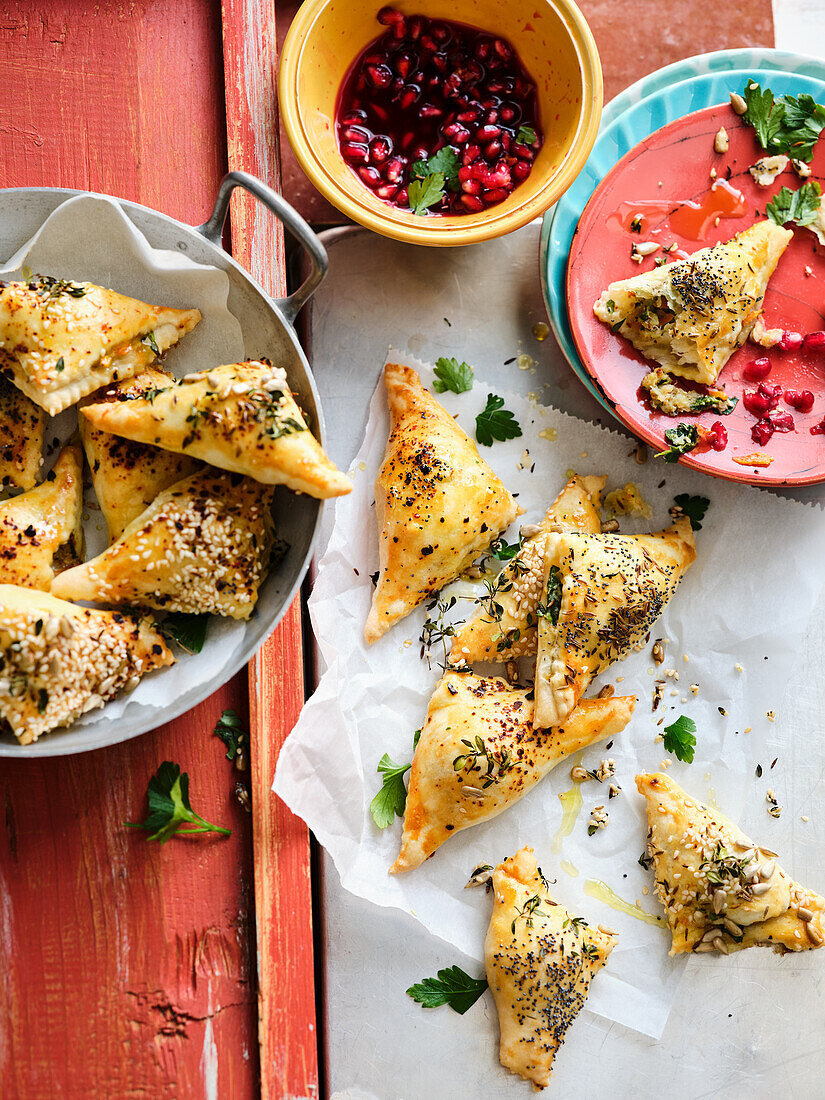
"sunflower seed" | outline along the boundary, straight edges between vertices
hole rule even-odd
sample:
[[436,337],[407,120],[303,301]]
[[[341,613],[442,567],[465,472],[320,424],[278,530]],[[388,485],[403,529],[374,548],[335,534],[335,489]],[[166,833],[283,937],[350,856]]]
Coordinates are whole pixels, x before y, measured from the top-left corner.
[[770,883],[766,882],[760,882],[753,885],[750,890],[755,897],[760,897],[767,893],[771,888]]
[[729,955],[729,948],[721,936],[713,941],[713,945],[716,950],[725,955]]
[[806,924],[806,932],[809,939],[815,946],[820,946],[823,942],[823,935],[814,924],[810,922]]
[[709,942],[700,942],[694,949],[694,953],[700,953],[711,952],[715,950],[715,948],[713,944]]
[[771,860],[768,862],[763,864],[761,868],[761,876],[764,880],[768,880],[773,876],[776,866],[775,860]]
[[812,921],[814,915],[812,911],[808,909],[803,907],[798,907],[798,913],[799,919],[803,921],[808,922]]
[[730,103],[733,110],[737,115],[742,116],[747,112],[747,104],[743,97],[737,93],[733,92],[730,95]]
[[742,929],[734,922],[728,918],[726,916],[723,921],[725,927],[733,937],[738,938],[742,936]]
[[712,902],[714,913],[718,914],[722,912],[726,905],[726,892],[720,888],[714,891]]

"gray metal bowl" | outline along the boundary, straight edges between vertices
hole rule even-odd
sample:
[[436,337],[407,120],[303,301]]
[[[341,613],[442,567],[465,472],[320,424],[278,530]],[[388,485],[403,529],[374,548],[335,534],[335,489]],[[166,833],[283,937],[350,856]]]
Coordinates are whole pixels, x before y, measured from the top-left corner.
[[[115,200],[153,247],[181,251],[194,261],[224,270],[229,280],[228,307],[240,323],[248,357],[267,357],[285,369],[288,379],[317,436],[324,442],[324,427],[317,389],[307,360],[292,326],[298,312],[323,279],[328,264],[325,250],[305,221],[276,193],[246,173],[234,172],[223,178],[212,215],[203,226],[193,227],[148,208],[125,200]],[[117,721],[98,722],[101,711],[93,712],[65,730],[55,730],[31,745],[21,746],[12,737],[0,738],[0,757],[46,757],[84,752],[129,740],[191,709],[234,675],[256,652],[288,609],[307,571],[321,515],[321,501],[276,488],[274,510],[279,535],[291,546],[286,556],[262,587],[255,615],[246,625],[242,647],[227,660],[219,680],[183,693],[160,714],[147,715],[147,707],[129,701]],[[307,250],[311,272],[302,286],[288,298],[274,301],[221,247],[221,234],[234,187],[241,186],[265,204]],[[64,200],[85,192],[48,188],[0,189],[0,257],[10,256],[21,247]]]

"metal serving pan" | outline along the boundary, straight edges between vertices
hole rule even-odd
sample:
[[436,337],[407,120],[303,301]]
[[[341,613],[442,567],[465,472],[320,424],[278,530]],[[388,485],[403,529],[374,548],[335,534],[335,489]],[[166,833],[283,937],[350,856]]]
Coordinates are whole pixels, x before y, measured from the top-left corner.
[[[229,280],[228,307],[240,323],[248,356],[267,357],[286,370],[289,382],[320,441],[326,441],[318,392],[307,360],[293,328],[295,317],[326,275],[327,257],[323,246],[301,216],[275,192],[247,173],[231,172],[222,179],[211,216],[203,225],[194,227],[139,204],[117,199],[123,211],[155,248],[183,251],[194,262],[211,265],[225,272]],[[84,752],[129,740],[193,708],[249,661],[286,612],[307,571],[321,515],[323,502],[277,487],[273,506],[279,535],[290,545],[289,552],[263,584],[255,614],[245,627],[243,646],[222,669],[220,680],[186,691],[161,716],[136,702],[128,702],[117,721],[88,724],[85,717],[66,730],[54,730],[31,745],[20,746],[12,736],[0,737],[0,757],[46,757]],[[289,297],[275,301],[221,246],[221,236],[233,189],[242,186],[266,206],[299,241],[308,254],[309,273],[303,284]],[[25,243],[64,200],[88,192],[50,188],[0,189],[0,257],[9,257]],[[106,711],[91,712],[93,718]]]

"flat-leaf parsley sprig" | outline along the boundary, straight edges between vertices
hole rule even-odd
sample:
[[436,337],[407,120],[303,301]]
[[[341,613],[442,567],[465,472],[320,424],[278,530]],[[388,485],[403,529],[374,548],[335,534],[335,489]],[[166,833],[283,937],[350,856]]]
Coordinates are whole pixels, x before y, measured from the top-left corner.
[[784,186],[767,205],[766,212],[769,219],[782,227],[790,221],[802,227],[810,226],[816,219],[819,212],[822,193],[819,183],[811,181],[804,184],[797,190],[792,190]]
[[682,715],[672,724],[663,728],[663,743],[665,750],[673,754],[682,762],[692,763],[695,755],[695,747],[697,743],[695,735],[697,728],[695,722],[689,717]]
[[482,445],[491,447],[495,440],[504,441],[522,436],[522,430],[514,415],[511,411],[504,409],[504,398],[493,394],[488,394],[487,403],[484,409],[476,418],[476,439]]
[[437,361],[434,370],[435,379],[433,383],[433,389],[438,393],[443,393],[448,390],[458,394],[470,391],[473,387],[474,377],[473,367],[465,362],[459,364],[456,358],[441,357]]
[[488,987],[486,978],[474,979],[456,965],[439,970],[436,978],[428,977],[408,988],[406,992],[415,1001],[428,1008],[438,1007],[446,1004],[459,1014],[463,1014],[478,1000]]
[[785,154],[793,158],[807,163],[812,159],[814,147],[825,124],[825,107],[817,103],[811,95],[803,93],[798,97],[787,95],[774,96],[769,88],[762,89],[755,80],[749,80],[742,94],[747,107],[743,120],[753,127],[758,141],[767,152],[774,154]]
[[[189,775],[182,772],[178,764],[165,760],[149,782],[147,792],[149,813],[142,823],[125,822],[128,827],[145,829],[150,833],[149,840],[157,840],[162,844],[175,836],[189,837],[212,832],[227,836],[231,835],[231,830],[209,823],[192,809],[189,796]],[[192,826],[185,829],[184,825]]]
[[699,433],[696,425],[681,422],[674,428],[664,431],[664,437],[669,449],[656,453],[655,457],[663,457],[666,463],[676,463],[680,456],[693,450],[699,444]]
[[[405,773],[412,767],[412,761],[402,764],[395,763],[388,753],[384,753],[377,766],[377,772],[383,776],[382,786],[371,801],[369,809],[374,822],[379,829],[384,829],[392,824],[396,816],[403,816],[406,804],[407,790],[404,780]],[[413,750],[417,747],[421,732],[420,728],[414,733]]]

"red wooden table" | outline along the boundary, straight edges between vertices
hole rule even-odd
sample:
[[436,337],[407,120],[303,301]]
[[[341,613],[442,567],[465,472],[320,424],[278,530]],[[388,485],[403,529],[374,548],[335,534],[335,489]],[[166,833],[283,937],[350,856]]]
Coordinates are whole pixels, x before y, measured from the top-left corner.
[[[5,1100],[165,1098],[314,1097],[320,1094],[315,1002],[309,841],[305,829],[269,792],[278,747],[293,725],[304,698],[300,609],[297,602],[251,666],[191,713],[133,742],[79,757],[0,763],[0,1096]],[[244,168],[279,188],[282,150],[286,194],[308,218],[321,222],[340,219],[313,191],[279,140],[275,86],[277,43],[296,6],[271,0],[5,0],[0,6],[0,186],[46,185],[90,189],[128,198],[197,225],[209,214],[219,180],[227,168]],[[770,0],[703,8],[697,22],[694,0],[674,0],[666,12],[653,0],[630,0],[582,0],[603,54],[608,95],[661,64],[705,49],[773,43]],[[142,813],[147,781],[163,759],[173,759],[191,774],[193,804],[206,818],[232,826],[231,838],[155,845],[121,826]],[[284,291],[283,239],[267,212],[234,198],[231,228],[233,253],[273,295]],[[249,718],[252,740],[250,771],[234,772],[212,730],[226,706]],[[239,778],[251,788],[251,815],[233,794]],[[640,41],[639,26],[658,28]]]

